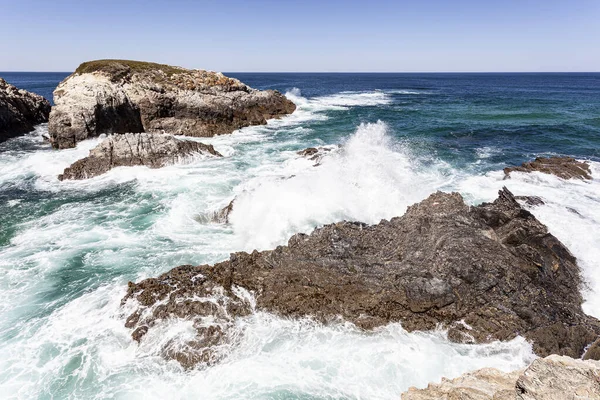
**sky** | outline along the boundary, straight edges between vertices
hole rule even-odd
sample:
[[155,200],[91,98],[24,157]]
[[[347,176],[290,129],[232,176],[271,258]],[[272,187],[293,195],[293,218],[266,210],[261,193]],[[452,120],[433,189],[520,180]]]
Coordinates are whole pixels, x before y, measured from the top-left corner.
[[73,71],[81,62],[107,58],[143,60],[187,67],[229,72],[481,72],[600,71],[600,0],[446,0],[397,1],[315,0],[296,1],[286,0],[197,0],[119,0],[0,0],[0,71]]

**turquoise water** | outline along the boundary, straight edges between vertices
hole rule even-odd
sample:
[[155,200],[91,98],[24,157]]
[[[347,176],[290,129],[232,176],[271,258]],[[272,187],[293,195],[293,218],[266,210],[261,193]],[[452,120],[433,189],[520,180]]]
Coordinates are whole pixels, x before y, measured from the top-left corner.
[[[230,74],[257,88],[278,88],[299,106],[294,114],[261,127],[245,128],[233,134],[204,140],[226,156],[222,159],[199,158],[155,171],[141,167],[116,169],[103,176],[82,182],[59,182],[56,177],[69,164],[86,155],[99,139],[82,142],[74,149],[54,151],[42,140],[45,125],[28,135],[0,144],[0,292],[4,301],[0,305],[0,398],[121,398],[396,399],[403,390],[488,365],[508,370],[523,366],[532,356],[529,344],[519,338],[511,342],[469,346],[448,343],[443,331],[410,334],[393,324],[374,333],[363,333],[348,325],[321,326],[309,320],[289,321],[261,312],[238,322],[241,340],[222,364],[187,372],[160,357],[163,344],[172,339],[177,344],[192,332],[188,321],[166,321],[137,346],[123,325],[127,310],[119,306],[128,281],[154,276],[180,264],[212,263],[227,258],[231,251],[266,249],[285,243],[291,234],[343,219],[373,222],[403,214],[406,208],[436,190],[457,190],[471,203],[492,200],[503,184],[517,194],[543,196],[547,205],[532,210],[576,255],[587,283],[585,310],[594,316],[600,313],[600,275],[598,271],[600,223],[600,74]],[[540,174],[520,175],[504,181],[501,169],[543,155],[569,155],[590,161],[596,178],[591,182],[569,182]],[[9,82],[47,96],[65,74],[3,74]],[[334,150],[318,168],[295,153],[308,146],[328,146]],[[236,204],[229,226],[207,222],[210,213],[223,207],[236,196]]]

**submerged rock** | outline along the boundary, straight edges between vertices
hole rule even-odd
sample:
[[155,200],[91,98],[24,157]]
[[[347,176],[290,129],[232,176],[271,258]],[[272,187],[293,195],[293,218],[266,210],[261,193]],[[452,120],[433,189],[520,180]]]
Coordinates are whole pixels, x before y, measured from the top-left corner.
[[295,110],[295,105],[279,92],[271,90],[263,91],[252,89],[236,79],[227,77],[219,73],[201,70],[192,70],[159,64],[121,60],[99,60],[82,64],[73,74],[60,83],[54,93],[55,106],[50,115],[49,130],[54,148],[73,148],[76,142],[105,133],[144,132],[165,132],[177,135],[205,137],[228,133],[245,126],[265,124],[267,119],[291,113]]
[[113,168],[121,166],[146,166],[152,168],[157,168],[176,163],[182,159],[198,153],[210,154],[221,158],[221,154],[216,151],[212,145],[186,140],[180,140],[168,135],[152,133],[126,133],[128,134],[111,135],[90,151],[89,156],[75,162],[64,170],[63,174],[58,176],[58,180],[71,179],[84,179],[94,177],[102,174]]
[[581,162],[571,157],[550,157],[548,158],[540,157],[531,162],[524,162],[521,166],[504,168],[505,177],[509,177],[511,172],[531,172],[536,171],[548,174],[551,174],[563,179],[569,179],[573,178],[584,179],[592,179],[589,163]]
[[[315,162],[315,166],[319,166],[323,158],[327,155],[332,153],[336,148],[334,147],[328,147],[322,146],[320,147],[310,147],[303,150],[297,152],[297,154],[303,157]],[[339,150],[342,147],[338,146],[337,149]]]
[[0,143],[9,139],[34,130],[35,125],[47,122],[51,107],[50,102],[37,94],[31,93],[24,90],[20,90],[14,86],[7,83],[4,79],[0,78]]
[[545,358],[537,359],[527,368],[509,373],[505,373],[494,368],[487,368],[464,374],[458,378],[450,380],[443,378],[440,384],[430,384],[424,389],[411,388],[401,396],[401,400],[457,400],[461,399],[478,400],[555,400],[600,399],[600,361],[583,361],[564,356],[551,355]]
[[[409,208],[404,216],[370,226],[355,222],[339,222],[316,229],[309,235],[296,233],[285,246],[269,251],[232,254],[229,260],[211,266],[207,265],[179,267],[157,278],[130,285],[124,302],[138,300],[135,323],[127,323],[130,328],[145,326],[150,329],[158,320],[175,317],[197,320],[216,316],[226,321],[246,315],[254,308],[290,317],[312,316],[324,322],[343,318],[366,330],[399,320],[408,331],[434,329],[440,324],[446,327],[451,340],[470,343],[512,339],[520,334],[533,342],[534,351],[542,357],[553,353],[579,357],[600,332],[600,322],[584,314],[581,308],[582,298],[579,292],[581,280],[575,258],[532,214],[522,208],[505,187],[496,201],[473,207],[466,205],[459,194],[438,192]],[[229,299],[227,312],[219,312],[206,302],[217,288]],[[252,292],[256,299],[238,295],[240,290]]]
[[235,198],[227,205],[227,206],[214,213],[211,217],[211,221],[213,222],[222,223],[229,223],[229,217],[231,213],[233,210]]

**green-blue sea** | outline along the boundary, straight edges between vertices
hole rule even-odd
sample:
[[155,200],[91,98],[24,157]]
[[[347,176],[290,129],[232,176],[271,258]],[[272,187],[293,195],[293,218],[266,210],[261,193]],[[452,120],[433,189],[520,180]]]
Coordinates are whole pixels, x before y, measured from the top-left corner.
[[[403,214],[406,208],[437,190],[460,192],[470,205],[493,200],[503,185],[517,195],[540,195],[546,204],[529,209],[576,255],[587,285],[583,290],[585,312],[600,318],[600,74],[230,74],[255,88],[279,90],[298,105],[295,113],[262,126],[245,128],[228,135],[197,140],[214,145],[224,158],[197,157],[165,168],[123,167],[86,181],[58,181],[57,175],[99,143],[99,137],[79,143],[75,149],[55,151],[44,140],[45,124],[27,135],[0,143],[0,398],[46,399],[398,399],[404,390],[482,367],[494,367],[507,371],[523,367],[535,357],[525,339],[478,345],[460,345],[449,342],[444,331],[408,333],[397,323],[366,334],[349,324],[321,325],[311,320],[290,320],[259,312],[236,322],[241,339],[220,364],[188,371],[161,356],[164,343],[180,343],[195,333],[189,320],[164,321],[138,345],[124,326],[127,309],[120,304],[128,282],[154,276],[180,265],[224,261],[232,251],[274,248],[298,232],[311,232],[315,227],[345,219],[373,223]],[[593,181],[566,181],[546,174],[515,174],[505,181],[502,169],[540,156],[565,155],[591,162]],[[51,98],[53,89],[68,73],[0,73],[9,83]],[[296,153],[309,146],[332,149],[318,167]],[[209,216],[236,198],[229,224],[214,223]]]

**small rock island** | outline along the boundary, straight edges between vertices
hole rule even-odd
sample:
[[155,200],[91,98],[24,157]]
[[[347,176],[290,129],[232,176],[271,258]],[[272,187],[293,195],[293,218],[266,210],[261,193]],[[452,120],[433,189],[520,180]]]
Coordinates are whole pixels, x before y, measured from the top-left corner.
[[54,93],[55,104],[49,118],[50,141],[55,149],[73,148],[79,141],[102,134],[151,132],[200,137],[207,137],[230,133],[242,127],[265,124],[267,119],[280,117],[293,112],[297,106],[282,94],[273,90],[256,90],[235,79],[227,77],[220,73],[202,70],[191,70],[179,67],[139,61],[117,60],[99,60],[82,63],[74,73],[60,83]]

